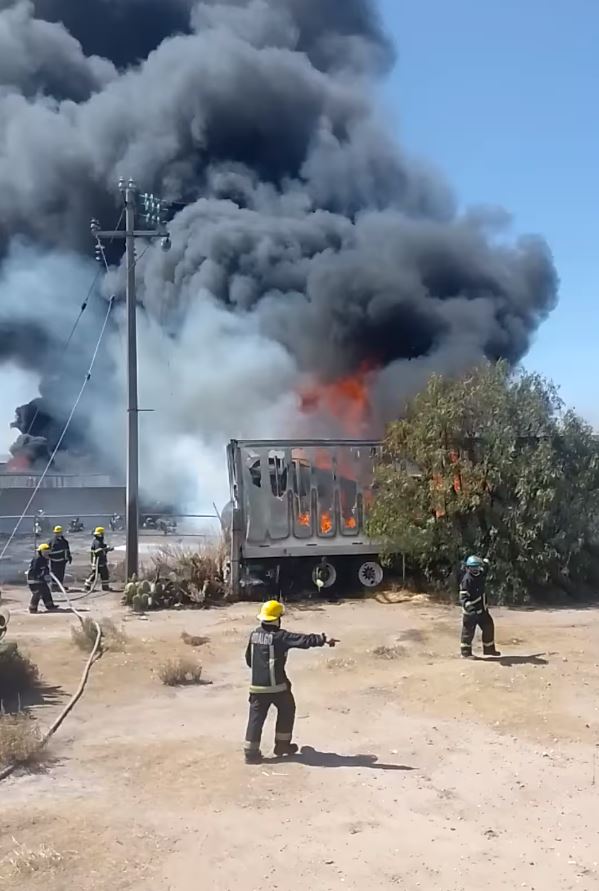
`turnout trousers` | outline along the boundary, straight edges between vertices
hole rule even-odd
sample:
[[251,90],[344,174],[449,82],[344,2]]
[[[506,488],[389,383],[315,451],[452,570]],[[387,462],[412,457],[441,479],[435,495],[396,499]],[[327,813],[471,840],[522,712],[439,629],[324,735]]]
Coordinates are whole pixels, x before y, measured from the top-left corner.
[[482,635],[483,651],[484,655],[492,655],[495,651],[495,632],[493,619],[489,611],[486,610],[481,613],[463,613],[461,637],[461,653],[464,657],[472,655],[472,644],[477,626],[481,628]]
[[249,693],[249,716],[244,747],[247,753],[259,753],[263,727],[272,704],[277,710],[275,737],[275,743],[290,743],[292,739],[296,708],[294,697],[290,689],[276,693]]
[[31,598],[29,608],[30,612],[37,612],[40,600],[42,600],[47,610],[52,610],[56,609],[48,584],[44,582],[29,582],[28,585],[31,592]]
[[[65,575],[66,567],[66,563],[65,559],[60,561],[50,561],[50,566],[52,574],[56,577],[61,584],[63,584]],[[54,581],[52,584],[52,591],[60,592],[60,589]]]
[[[99,564],[97,571],[97,579],[102,581],[102,590],[106,591],[109,590],[109,572],[107,564]],[[85,590],[90,591],[96,580],[96,566],[94,565],[90,574],[86,580],[84,586]]]

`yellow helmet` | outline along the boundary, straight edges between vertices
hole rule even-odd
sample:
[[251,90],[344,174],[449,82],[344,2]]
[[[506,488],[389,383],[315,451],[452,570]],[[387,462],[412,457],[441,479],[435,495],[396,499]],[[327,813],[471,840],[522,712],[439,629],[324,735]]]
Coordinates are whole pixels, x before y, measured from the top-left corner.
[[50,545],[46,543],[43,543],[38,546],[38,552],[43,553],[50,550]]
[[56,525],[53,530],[54,534],[62,534],[63,532],[63,527],[59,525]]
[[263,603],[261,610],[257,617],[261,623],[275,623],[281,618],[285,611],[283,604],[276,600],[273,600]]
[[98,536],[102,536],[105,532],[105,528],[100,526],[97,526],[94,532],[94,535]]

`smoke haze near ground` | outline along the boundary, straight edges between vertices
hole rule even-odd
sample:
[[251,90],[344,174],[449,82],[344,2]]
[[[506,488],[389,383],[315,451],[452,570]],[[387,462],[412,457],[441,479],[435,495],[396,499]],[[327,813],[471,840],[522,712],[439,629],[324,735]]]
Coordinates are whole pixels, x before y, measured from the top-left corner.
[[[110,228],[121,213],[113,188],[119,176],[134,176],[142,190],[155,190],[172,203],[172,252],[164,254],[158,245],[140,246],[140,406],[154,411],[141,417],[143,483],[154,496],[188,501],[206,455],[220,454],[228,436],[286,436],[300,427],[298,390],[305,379],[331,381],[367,365],[372,368],[372,397],[379,420],[392,417],[432,371],[457,372],[486,358],[519,362],[538,326],[556,302],[557,278],[548,247],[539,236],[510,240],[508,216],[494,209],[459,214],[450,187],[426,163],[409,158],[396,143],[376,103],[377,80],[393,65],[394,51],[381,28],[375,4],[364,0],[88,0],[84,12],[81,0],[0,0],[0,353],[0,360],[40,375],[44,411],[59,421],[68,413],[102,322],[99,295],[67,354],[60,350],[94,274],[88,219],[97,215]],[[125,420],[123,314],[117,306],[94,381],[82,406],[78,428],[66,440],[67,453],[122,469]],[[103,295],[122,294],[123,270],[116,267],[103,284]],[[15,409],[9,387],[3,391],[0,419]],[[223,495],[220,480],[217,494],[202,489],[204,503]]]

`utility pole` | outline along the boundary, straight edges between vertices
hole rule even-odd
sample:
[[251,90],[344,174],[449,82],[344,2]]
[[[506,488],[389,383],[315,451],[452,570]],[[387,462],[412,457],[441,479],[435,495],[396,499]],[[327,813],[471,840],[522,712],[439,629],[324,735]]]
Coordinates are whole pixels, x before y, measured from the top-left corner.
[[135,238],[161,238],[163,250],[170,250],[170,239],[164,225],[164,203],[153,195],[145,194],[141,196],[144,206],[144,215],[147,221],[155,225],[156,229],[140,230],[135,229],[138,197],[136,183],[131,179],[126,182],[122,178],[117,185],[124,201],[125,215],[125,230],[102,231],[97,220],[91,220],[91,231],[96,241],[96,258],[107,265],[103,240],[124,239],[127,274],[126,283],[127,357],[128,399],[126,501],[126,578],[131,579],[139,571],[139,453],[137,360],[136,289],[136,261]]

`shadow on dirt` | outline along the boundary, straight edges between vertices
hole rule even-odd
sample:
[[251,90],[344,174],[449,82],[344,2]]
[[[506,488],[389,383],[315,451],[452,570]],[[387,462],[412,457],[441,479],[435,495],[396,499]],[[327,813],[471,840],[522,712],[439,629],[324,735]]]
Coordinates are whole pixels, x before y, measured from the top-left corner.
[[519,665],[535,665],[539,666],[549,664],[547,659],[541,658],[546,654],[541,653],[530,655],[517,655],[511,656],[507,655],[499,657],[472,657],[476,661],[480,661],[499,664],[505,667],[511,667]]
[[268,759],[273,762],[290,761],[300,763],[310,767],[331,768],[367,768],[386,771],[413,771],[414,767],[398,764],[380,763],[376,755],[367,754],[349,755],[343,755],[332,752],[323,752],[307,746],[303,746],[297,756],[286,757],[285,759],[278,758]]
[[29,689],[17,694],[6,695],[0,702],[1,712],[7,714],[16,714],[24,711],[28,711],[33,708],[38,709],[53,707],[62,703],[65,699],[67,694],[61,687],[47,684],[43,682],[39,682]]

